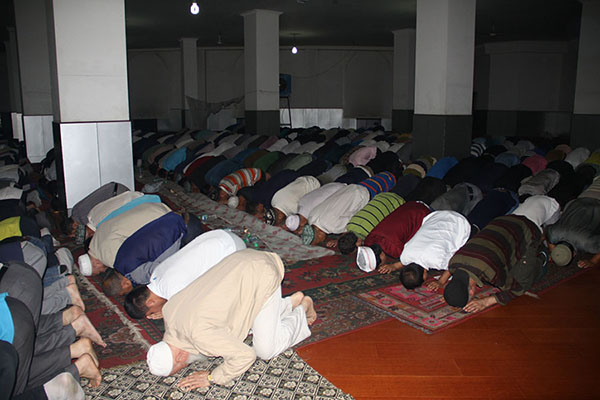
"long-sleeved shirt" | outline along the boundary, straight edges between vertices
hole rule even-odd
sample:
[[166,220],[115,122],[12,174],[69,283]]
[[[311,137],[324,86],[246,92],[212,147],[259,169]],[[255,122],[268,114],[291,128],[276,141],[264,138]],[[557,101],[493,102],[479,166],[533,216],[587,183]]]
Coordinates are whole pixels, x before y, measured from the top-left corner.
[[257,182],[263,177],[263,173],[260,169],[256,168],[242,168],[226,176],[220,181],[219,185],[219,189],[223,190],[228,194],[233,196],[237,194],[237,191],[243,187],[252,186]]
[[113,267],[118,250],[125,241],[128,238],[145,225],[171,212],[170,208],[162,203],[145,203],[126,212],[117,217],[103,223],[97,230],[90,243],[89,254],[99,260],[107,267]]
[[354,233],[358,237],[363,239],[386,217],[404,203],[404,199],[398,195],[394,193],[383,192],[376,195],[360,210],[351,218],[346,227],[346,231]]
[[404,248],[404,246],[417,231],[420,227],[425,216],[430,213],[429,207],[420,202],[407,202],[398,208],[381,221],[369,234],[365,240],[365,245],[369,246],[376,243],[381,246],[384,252],[394,258],[399,258]]
[[[537,225],[524,216],[508,215],[499,217],[490,222],[485,228],[472,238],[450,259],[448,269],[452,273],[459,269],[466,271],[479,287],[487,282],[501,290],[494,295],[500,304],[505,304],[524,293],[530,287],[524,287],[517,277],[529,275],[522,270],[535,263],[524,264],[518,262],[531,250],[536,252],[541,240],[541,233]],[[515,269],[518,264],[520,270]]]
[[302,176],[277,191],[273,196],[271,202],[271,206],[283,212],[286,216],[297,213],[300,199],[305,195],[321,187],[319,182],[314,176]]
[[312,210],[312,209],[318,205],[323,202],[333,194],[343,187],[348,186],[344,183],[333,182],[322,185],[323,186],[308,193],[301,198],[298,203],[298,208],[297,213],[307,218]]
[[225,384],[246,371],[256,359],[256,354],[253,348],[243,343],[256,317],[268,299],[279,287],[284,274],[284,266],[278,254],[248,249],[231,254],[170,299],[163,308],[165,327],[164,341],[189,353],[223,357],[223,363],[210,372],[216,384]]
[[143,226],[123,242],[116,255],[113,267],[117,271],[129,279],[135,284],[147,284],[150,280],[151,275],[155,268],[165,259],[179,250],[181,239],[187,232],[184,220],[178,213],[170,212]]
[[127,191],[122,193],[101,202],[94,206],[89,212],[87,216],[88,221],[86,226],[95,231],[99,223],[111,213],[119,208],[135,199],[143,196],[143,192],[131,191]]
[[203,233],[183,248],[159,264],[152,273],[148,289],[158,296],[168,300],[229,255],[246,248],[245,244],[242,239],[230,232],[218,229]]
[[458,249],[462,247],[468,239],[471,231],[471,226],[467,219],[459,213],[452,211],[436,211],[425,216],[419,229],[405,245],[400,260],[403,265],[407,265],[411,263],[415,263],[428,270],[431,269],[446,270],[450,259]]
[[88,215],[90,211],[94,206],[103,201],[117,195],[130,190],[125,186],[115,182],[111,182],[102,186],[94,191],[74,205],[72,209],[72,219],[83,225],[87,224],[88,220]]
[[333,194],[320,204],[313,208],[310,214],[307,218],[309,224],[317,226],[324,232],[328,234],[336,234],[345,232],[346,226],[352,216],[366,205],[369,201],[370,197],[368,189],[363,186],[352,184],[344,187]]

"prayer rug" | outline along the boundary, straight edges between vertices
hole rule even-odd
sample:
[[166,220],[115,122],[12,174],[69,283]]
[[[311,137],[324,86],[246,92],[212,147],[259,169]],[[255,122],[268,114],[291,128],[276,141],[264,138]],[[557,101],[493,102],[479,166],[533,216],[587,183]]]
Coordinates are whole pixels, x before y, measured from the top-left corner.
[[[408,324],[429,334],[447,329],[500,305],[487,308],[478,313],[467,313],[459,309],[450,306],[444,301],[442,290],[432,291],[423,286],[413,290],[408,290],[399,282],[394,284],[364,291],[356,295],[360,300],[385,312],[402,322]],[[545,276],[526,294],[536,297],[555,286],[584,272],[573,263],[567,267],[558,267],[551,263]],[[499,291],[491,286],[484,286],[477,291],[476,297],[484,297]]]
[[211,358],[193,363],[173,376],[167,377],[159,377],[150,374],[145,362],[138,363],[102,370],[102,382],[98,388],[87,387],[87,379],[82,378],[82,384],[88,400],[172,399],[183,400],[217,399],[221,400],[236,399],[317,399],[348,400],[353,398],[333,385],[302,360],[293,350],[288,350],[269,361],[257,360],[248,371],[227,386],[216,385],[187,392],[179,389],[176,385],[180,379],[197,370],[211,370],[223,360],[219,358]]
[[282,284],[283,294],[287,295],[300,290],[305,294],[313,298],[318,317],[311,327],[311,336],[301,343],[298,347],[343,334],[388,320],[390,316],[382,310],[360,301],[354,294],[373,288],[388,286],[398,280],[393,275],[371,274],[366,274],[357,267],[353,256],[345,256],[340,254],[306,261],[300,261],[291,265],[286,265],[286,273]]
[[[182,187],[173,182],[166,180],[159,187],[158,192],[162,197],[179,206],[181,210],[191,212],[198,216],[207,215],[206,225],[213,229],[218,228],[229,228],[244,237],[251,236],[251,246],[278,253],[284,261],[289,262],[311,259],[334,254],[332,250],[317,246],[308,246],[303,244],[300,237],[278,227],[271,226],[247,213],[218,203],[211,200],[206,196],[200,193],[185,193]],[[152,183],[154,178],[145,173],[139,180],[144,183]]]
[[81,296],[86,306],[86,314],[103,339],[107,343],[107,347],[94,346],[102,368],[108,368],[128,364],[145,359],[145,355],[149,346],[157,341],[157,337],[162,337],[162,334],[153,329],[146,329],[136,321],[129,318],[124,311],[120,303],[109,298],[102,293],[99,285],[100,279],[95,277],[91,279],[79,275],[78,271],[74,270],[78,280],[78,285]]

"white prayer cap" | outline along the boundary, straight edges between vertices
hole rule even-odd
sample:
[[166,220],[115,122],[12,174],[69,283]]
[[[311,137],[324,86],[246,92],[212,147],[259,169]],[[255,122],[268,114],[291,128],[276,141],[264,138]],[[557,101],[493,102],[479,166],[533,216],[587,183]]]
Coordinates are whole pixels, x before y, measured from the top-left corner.
[[82,254],[78,259],[78,263],[80,271],[84,276],[91,276],[92,274],[92,263],[90,258],[88,254]]
[[359,246],[358,248],[356,261],[359,268],[363,271],[368,273],[374,271],[377,265],[376,258],[374,251],[370,247],[364,246]]
[[295,231],[299,227],[300,221],[300,217],[296,214],[292,214],[287,217],[285,223],[287,228],[291,231]]
[[173,368],[173,358],[171,350],[169,346],[166,342],[162,341],[150,347],[147,354],[147,363],[151,374],[159,376],[169,376]]
[[230,196],[227,203],[230,208],[236,208],[239,204],[239,198],[236,196]]

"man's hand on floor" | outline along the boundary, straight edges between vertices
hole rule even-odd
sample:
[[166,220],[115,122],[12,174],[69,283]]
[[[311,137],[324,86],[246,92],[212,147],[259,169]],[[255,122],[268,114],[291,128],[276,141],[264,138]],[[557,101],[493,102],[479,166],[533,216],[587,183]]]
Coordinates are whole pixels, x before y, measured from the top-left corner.
[[472,300],[462,309],[465,311],[471,313],[480,311],[492,305],[497,303],[496,296],[490,296],[482,299]]
[[208,378],[210,372],[206,371],[198,371],[191,374],[185,378],[180,381],[177,386],[181,388],[186,391],[192,390],[197,388],[206,387],[210,386],[210,382]]

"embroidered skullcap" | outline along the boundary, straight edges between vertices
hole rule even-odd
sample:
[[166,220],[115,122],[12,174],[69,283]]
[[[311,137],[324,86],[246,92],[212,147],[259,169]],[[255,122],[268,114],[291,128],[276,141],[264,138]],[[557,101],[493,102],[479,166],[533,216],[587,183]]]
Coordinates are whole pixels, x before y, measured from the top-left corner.
[[359,268],[363,271],[368,273],[374,271],[377,265],[377,262],[375,253],[370,247],[364,246],[359,246],[357,252],[357,256],[356,261]]
[[314,229],[313,229],[312,225],[308,224],[306,225],[305,225],[301,236],[303,244],[308,245],[310,245],[314,239],[315,235]]
[[264,218],[266,224],[271,225],[271,226],[275,224],[275,220],[276,214],[275,216],[275,211],[273,208],[269,208],[265,213]]

